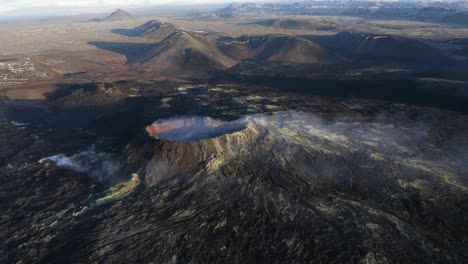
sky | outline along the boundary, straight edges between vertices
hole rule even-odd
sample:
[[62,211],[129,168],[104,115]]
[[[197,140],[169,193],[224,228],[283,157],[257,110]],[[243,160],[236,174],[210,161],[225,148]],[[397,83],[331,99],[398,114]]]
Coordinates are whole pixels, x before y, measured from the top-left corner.
[[[228,2],[228,0],[0,0],[0,12],[9,12],[15,10],[34,7],[101,7],[124,6],[131,6],[154,5],[172,3],[191,3],[224,2]],[[242,2],[254,2],[260,0],[236,0]],[[456,0],[437,0],[443,2],[452,2]],[[390,1],[388,0],[379,0],[382,1]],[[420,0],[423,1],[431,1],[429,0]],[[230,1],[235,3],[235,0]],[[412,0],[405,0],[410,1]]]
[[[19,18],[48,16],[73,15],[88,13],[105,13],[117,8],[126,9],[132,11],[132,8],[144,8],[148,6],[154,6],[167,4],[172,5],[177,5],[192,6],[197,4],[206,3],[227,4],[230,2],[266,2],[289,1],[296,1],[294,0],[0,0],[0,21],[15,17]],[[373,0],[376,1],[438,1],[442,2],[465,1],[463,0]]]
[[12,16],[16,14],[27,13],[35,10],[42,13],[53,10],[62,10],[69,11],[66,13],[79,13],[87,10],[97,12],[106,11],[111,8],[124,7],[130,7],[152,5],[150,6],[165,4],[194,4],[198,3],[229,2],[228,0],[0,0],[0,16]]

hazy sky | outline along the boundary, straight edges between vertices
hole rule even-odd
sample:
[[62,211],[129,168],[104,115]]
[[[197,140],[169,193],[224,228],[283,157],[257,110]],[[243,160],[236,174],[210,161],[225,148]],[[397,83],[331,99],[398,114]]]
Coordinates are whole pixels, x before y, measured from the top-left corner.
[[[206,3],[226,4],[230,2],[277,2],[283,0],[0,0],[0,21],[13,17],[30,17],[67,15],[89,13],[100,13],[109,12],[113,9],[117,8],[130,9],[138,7],[168,4],[172,5],[176,4],[188,6],[195,4]],[[419,0],[422,1],[438,1],[443,2],[464,1],[462,0]],[[418,1],[416,0],[374,0],[377,1]]]
[[223,2],[228,2],[228,0],[0,0],[0,14],[11,14],[11,12],[27,9],[45,9],[49,8],[53,9],[60,8],[68,8],[72,9],[76,8],[81,9],[89,7],[96,8],[101,8],[120,7],[133,6],[154,5],[172,3],[177,3],[181,4],[186,3],[190,3]]

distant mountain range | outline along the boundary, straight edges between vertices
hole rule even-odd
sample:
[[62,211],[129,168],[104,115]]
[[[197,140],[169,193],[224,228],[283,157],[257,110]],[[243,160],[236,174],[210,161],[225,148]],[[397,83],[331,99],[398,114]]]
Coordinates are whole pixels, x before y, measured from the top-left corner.
[[[226,70],[247,61],[263,64],[273,63],[308,64],[314,64],[323,65],[344,62],[359,63],[363,62],[378,63],[410,63],[414,64],[435,63],[440,64],[453,62],[457,60],[454,55],[430,45],[421,40],[389,35],[380,35],[342,31],[337,34],[324,36],[305,35],[301,36],[279,35],[274,35],[230,37],[219,33],[208,31],[195,31],[183,29],[171,23],[152,20],[144,24],[130,29],[117,29],[112,32],[132,37],[138,37],[150,40],[155,44],[149,44],[144,48],[134,50],[131,55],[133,59],[128,63],[141,66],[145,69],[171,75],[195,75],[200,76]],[[327,27],[331,25],[306,20],[284,19],[272,19],[253,22],[264,25],[283,28],[322,27]]]
[[217,11],[216,14],[218,17],[225,18],[248,15],[316,15],[339,16],[348,16],[378,19],[390,19],[409,20],[427,22],[443,23],[461,26],[468,26],[468,4],[464,2],[449,3],[444,1],[438,2],[387,2],[365,1],[332,1],[326,0],[324,1],[281,2],[279,3],[234,3]]

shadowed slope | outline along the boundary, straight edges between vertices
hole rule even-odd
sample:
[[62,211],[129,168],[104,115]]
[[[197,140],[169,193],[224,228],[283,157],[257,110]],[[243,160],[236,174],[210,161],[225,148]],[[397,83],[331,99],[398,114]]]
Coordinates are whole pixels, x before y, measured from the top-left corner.
[[170,23],[162,22],[155,20],[151,20],[144,24],[134,28],[126,29],[113,29],[112,31],[113,33],[131,37],[137,37],[151,39],[157,41],[161,41],[178,29],[176,26]]
[[331,52],[353,59],[373,60],[377,60],[385,62],[391,61],[400,62],[426,62],[445,63],[454,59],[451,56],[441,50],[431,46],[420,40],[391,35],[379,35],[344,31],[332,36],[307,36],[306,38],[314,41]]
[[195,33],[183,31],[176,31],[161,42],[147,53],[143,63],[146,67],[160,71],[169,74],[181,74],[185,72],[198,72],[202,73],[217,70],[223,70],[235,65],[237,61],[227,56],[217,49],[215,45],[204,35],[200,35]]
[[286,36],[267,36],[253,37],[246,36],[236,39],[226,39],[226,41],[220,43],[220,49],[225,53],[237,59],[255,59],[261,61],[277,61],[301,63],[311,63],[324,62],[325,55],[321,47],[312,42],[302,38]]
[[139,63],[146,56],[147,52],[157,44],[145,43],[141,43],[119,42],[89,42],[88,44],[95,46],[98,48],[112,51],[126,56],[127,60],[126,64],[133,63]]
[[296,30],[294,29],[307,30],[332,30],[336,29],[334,25],[329,22],[307,19],[295,19],[280,18],[276,19],[270,19],[257,21],[249,23],[246,23],[246,25],[259,25],[263,26],[276,28],[281,29],[289,29]]

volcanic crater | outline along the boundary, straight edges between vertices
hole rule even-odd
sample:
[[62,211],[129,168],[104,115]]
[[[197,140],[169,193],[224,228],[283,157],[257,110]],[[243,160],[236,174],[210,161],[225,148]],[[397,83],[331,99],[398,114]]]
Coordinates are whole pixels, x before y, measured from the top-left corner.
[[207,117],[201,117],[197,116],[195,117],[185,117],[166,119],[158,120],[146,127],[146,130],[150,136],[160,139],[170,141],[183,142],[196,141],[213,138],[243,130],[247,127],[247,122],[243,120],[236,120],[231,122],[223,121]]

